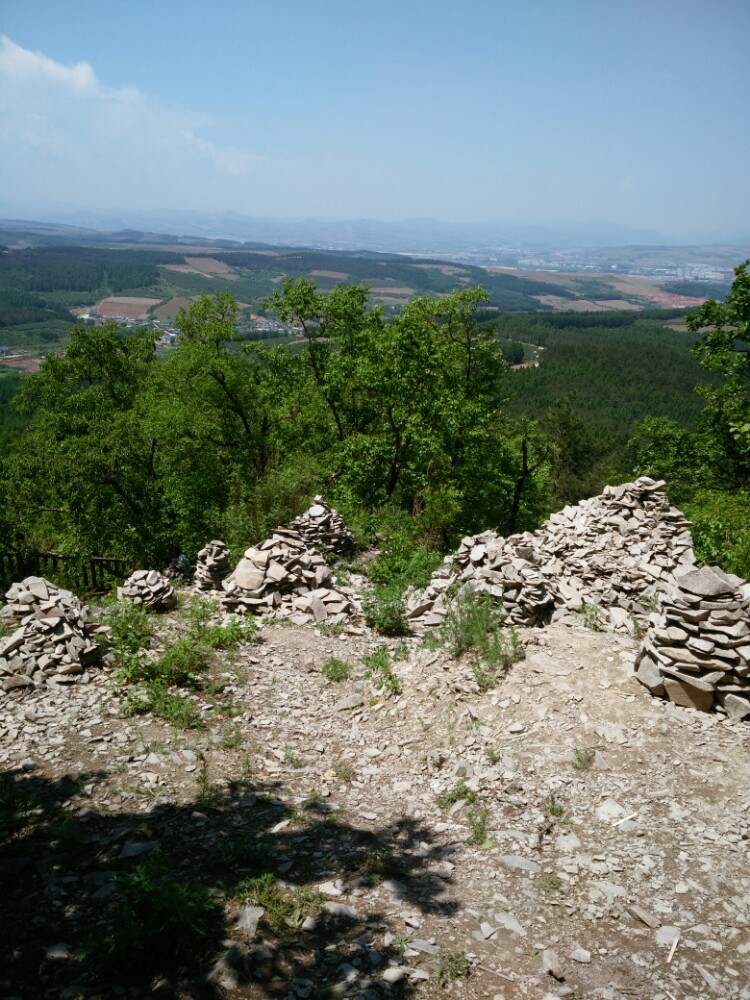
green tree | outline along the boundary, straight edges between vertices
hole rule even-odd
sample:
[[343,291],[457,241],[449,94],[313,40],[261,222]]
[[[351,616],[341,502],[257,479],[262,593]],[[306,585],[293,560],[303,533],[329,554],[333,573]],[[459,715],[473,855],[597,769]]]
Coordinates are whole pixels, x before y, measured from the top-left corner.
[[721,374],[725,380],[718,386],[700,386],[697,391],[705,399],[705,408],[694,430],[682,428],[673,420],[644,420],[633,443],[636,471],[666,477],[672,501],[680,506],[692,521],[696,554],[703,560],[720,563],[724,568],[750,578],[750,336],[750,279],[747,261],[735,268],[735,280],[725,302],[707,301],[698,311],[687,318],[688,328],[703,335],[693,350],[705,368]]
[[115,323],[98,328],[75,327],[65,357],[47,357],[39,372],[26,378],[14,403],[30,423],[8,457],[7,472],[14,522],[28,543],[38,547],[60,545],[69,551],[132,556],[137,552],[149,554],[159,551],[162,545],[159,528],[161,496],[156,469],[158,442],[138,418],[134,403],[153,363],[153,334],[143,332],[124,336]]

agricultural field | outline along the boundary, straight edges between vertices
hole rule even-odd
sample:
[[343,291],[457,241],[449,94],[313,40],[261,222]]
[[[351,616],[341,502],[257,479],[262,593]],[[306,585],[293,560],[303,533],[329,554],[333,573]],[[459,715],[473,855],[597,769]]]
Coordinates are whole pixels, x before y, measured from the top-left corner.
[[96,310],[103,316],[107,318],[122,317],[134,320],[145,320],[149,318],[149,310],[159,304],[159,299],[131,296],[110,296],[99,301],[96,306]]

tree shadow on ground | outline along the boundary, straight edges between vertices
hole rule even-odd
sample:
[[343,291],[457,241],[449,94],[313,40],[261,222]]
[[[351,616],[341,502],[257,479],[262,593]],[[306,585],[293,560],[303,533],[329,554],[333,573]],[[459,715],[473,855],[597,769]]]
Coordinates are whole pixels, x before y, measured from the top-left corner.
[[433,843],[430,831],[406,815],[383,829],[369,829],[344,822],[333,807],[314,798],[296,809],[282,798],[280,783],[236,782],[227,787],[205,786],[195,800],[182,804],[156,799],[145,812],[96,810],[81,800],[81,790],[109,777],[102,771],[53,779],[20,768],[0,775],[0,922],[4,933],[0,993],[22,999],[97,997],[149,995],[171,997],[306,997],[358,995],[369,998],[414,995],[408,975],[392,987],[382,976],[389,967],[402,965],[406,939],[389,935],[388,912],[395,909],[448,914],[455,910],[443,880],[430,869],[452,850]]

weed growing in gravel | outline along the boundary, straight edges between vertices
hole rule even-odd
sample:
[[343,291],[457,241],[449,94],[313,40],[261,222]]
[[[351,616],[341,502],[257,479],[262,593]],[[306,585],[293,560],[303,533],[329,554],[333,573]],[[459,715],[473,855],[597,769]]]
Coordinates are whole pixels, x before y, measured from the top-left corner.
[[322,667],[322,674],[331,682],[336,683],[344,681],[348,679],[353,669],[353,665],[332,656]]
[[166,955],[176,966],[198,964],[216,935],[221,919],[220,907],[207,886],[195,881],[177,879],[160,857],[152,856],[119,881],[123,896],[114,927],[106,941],[103,954],[99,937],[87,951],[84,960],[86,964],[101,965],[100,971],[112,982],[130,982],[164,963]]
[[178,692],[170,692],[164,684],[152,683],[137,688],[129,692],[123,705],[123,713],[127,716],[143,714],[150,712],[155,716],[171,723],[180,729],[204,729],[205,725],[194,702]]
[[101,637],[102,644],[109,647],[114,656],[120,682],[136,679],[142,657],[142,652],[149,647],[153,631],[153,621],[146,609],[129,601],[111,600],[103,605],[99,621],[110,629],[109,634]]
[[573,766],[578,772],[586,772],[592,767],[595,760],[596,752],[595,748],[575,748]]
[[492,845],[487,834],[488,810],[484,807],[480,809],[471,809],[467,814],[467,821],[470,827],[471,833],[467,841],[469,845],[480,847],[484,849],[489,849]]
[[575,612],[580,616],[583,626],[594,631],[602,631],[603,629],[599,617],[600,607],[595,604],[584,604]]
[[465,801],[472,805],[476,800],[476,793],[467,787],[465,782],[462,778],[453,788],[438,794],[435,800],[437,806],[442,809],[448,808],[459,801]]
[[237,724],[229,726],[223,728],[220,734],[218,745],[224,750],[235,749],[241,745],[243,740],[243,734],[241,729]]
[[292,748],[287,747],[284,751],[284,763],[288,766],[294,769],[302,768],[304,765],[304,759],[297,754]]
[[498,751],[497,751],[492,748],[488,748],[485,752],[486,756],[488,760],[491,765],[496,765],[501,761],[501,756]]
[[221,785],[210,780],[208,761],[205,756],[201,754],[199,767],[196,774],[197,786],[197,791],[195,802],[197,809],[202,810],[213,809],[217,807],[223,799],[224,791]]
[[404,642],[400,642],[395,648],[392,653],[393,659],[398,661],[410,659],[411,652],[408,645]]
[[363,601],[363,612],[367,625],[380,635],[389,636],[402,636],[409,635],[411,631],[406,620],[406,608],[399,592],[387,589],[376,591]]
[[469,960],[464,952],[451,951],[440,948],[437,954],[438,965],[437,972],[437,980],[441,988],[446,988],[456,979],[468,977],[470,970],[470,964]]
[[470,594],[453,607],[435,637],[437,642],[447,647],[450,654],[456,658],[466,652],[473,653],[472,671],[480,690],[488,690],[495,687],[501,675],[514,663],[524,658],[525,653],[514,628],[503,628],[505,614],[494,604],[490,594]]
[[563,883],[559,878],[549,875],[542,875],[536,882],[537,887],[542,891],[548,893],[559,891],[562,887]]
[[190,638],[178,638],[172,644],[157,660],[144,660],[142,664],[141,676],[134,679],[179,687],[194,687],[198,685],[199,675],[207,669],[209,652],[205,646]]
[[565,809],[563,805],[559,802],[554,791],[550,791],[544,800],[544,807],[547,815],[553,817],[560,817],[564,815]]
[[401,694],[401,680],[393,670],[390,661],[387,646],[379,646],[373,652],[362,657],[362,662],[366,668],[366,676],[378,689],[385,690],[394,695]]
[[354,770],[352,766],[348,764],[340,764],[335,770],[337,777],[342,781],[346,783],[350,783],[354,776]]
[[291,888],[276,886],[274,873],[268,872],[257,877],[245,880],[238,885],[235,893],[236,899],[251,900],[264,909],[264,918],[275,933],[282,933],[290,928],[295,929],[299,928],[307,917],[314,917],[318,915],[325,898],[324,894],[314,890],[308,885]]

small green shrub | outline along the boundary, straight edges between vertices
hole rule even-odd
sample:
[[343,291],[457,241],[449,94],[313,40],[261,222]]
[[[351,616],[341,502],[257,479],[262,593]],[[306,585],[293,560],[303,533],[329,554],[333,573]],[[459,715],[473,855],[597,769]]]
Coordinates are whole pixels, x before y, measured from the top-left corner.
[[386,690],[395,695],[401,694],[401,679],[394,673],[390,661],[387,646],[379,646],[373,652],[362,657],[362,662],[366,668],[366,676],[378,689]]
[[573,765],[575,769],[581,772],[588,771],[592,766],[595,760],[596,752],[595,748],[575,748]]
[[487,833],[487,826],[489,814],[486,808],[480,809],[471,809],[467,814],[467,820],[469,824],[471,832],[469,837],[467,843],[473,846],[477,846],[488,850],[492,845]]
[[496,686],[501,675],[514,663],[524,658],[525,654],[514,627],[503,627],[504,617],[502,610],[495,605],[490,594],[472,593],[456,603],[435,636],[434,643],[446,645],[452,656],[457,657],[467,652],[472,652],[472,672],[480,690],[488,690]]
[[544,800],[544,807],[547,815],[553,817],[561,817],[565,811],[564,807],[557,798],[555,793],[550,791]]
[[275,933],[279,933],[300,927],[306,918],[317,916],[325,899],[324,895],[305,885],[294,888],[287,888],[276,885],[274,873],[268,872],[257,877],[245,880],[238,885],[235,893],[236,899],[250,899],[265,910],[264,918]]
[[180,687],[193,687],[197,685],[200,675],[207,668],[209,654],[206,647],[190,638],[179,638],[156,660],[142,660],[141,678],[147,682]]
[[470,972],[470,964],[469,960],[464,952],[450,951],[440,948],[437,954],[438,966],[437,977],[440,987],[446,989],[455,979],[468,977]]
[[476,800],[476,793],[467,787],[465,782],[462,778],[453,788],[445,791],[437,795],[435,801],[438,807],[442,809],[448,808],[459,801],[465,801],[472,805]]
[[257,626],[253,618],[243,620],[232,617],[224,625],[218,624],[205,628],[202,633],[201,638],[210,648],[224,650],[236,649],[240,645],[253,643],[257,636]]
[[580,616],[582,624],[586,627],[594,631],[602,631],[603,627],[599,617],[600,613],[600,609],[598,605],[594,604],[584,604],[578,609],[576,609],[576,613]]
[[393,637],[409,635],[410,630],[406,617],[406,607],[400,593],[391,589],[381,589],[375,591],[363,601],[363,612],[367,625],[381,635]]
[[541,891],[546,892],[558,892],[562,887],[563,883],[559,878],[549,875],[543,875],[537,880],[536,884]]
[[118,666],[122,666],[123,662],[136,655],[142,650],[149,647],[154,628],[153,618],[142,604],[134,604],[130,601],[114,601],[104,603],[100,617],[100,623],[109,627],[109,636],[106,641],[116,656]]
[[445,622],[439,631],[440,638],[452,656],[457,657],[468,651],[482,652],[488,644],[488,636],[495,634],[503,625],[505,616],[501,609],[496,606],[490,594],[471,593],[456,603],[447,616]]
[[204,729],[205,725],[194,702],[177,692],[170,692],[165,685],[153,682],[139,686],[129,691],[123,706],[124,715],[129,716],[150,713],[171,723],[178,729]]
[[322,667],[322,674],[331,682],[335,683],[342,682],[348,679],[353,669],[353,665],[332,656]]
[[[197,966],[210,949],[220,926],[221,911],[209,888],[197,881],[177,878],[160,857],[153,855],[120,880],[122,899],[114,928],[106,940],[100,971],[112,982],[130,982],[149,979],[154,973],[184,966]],[[101,947],[98,941],[91,954],[101,955]]]

